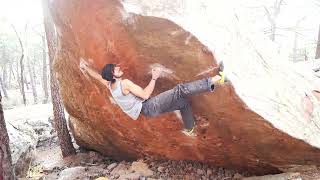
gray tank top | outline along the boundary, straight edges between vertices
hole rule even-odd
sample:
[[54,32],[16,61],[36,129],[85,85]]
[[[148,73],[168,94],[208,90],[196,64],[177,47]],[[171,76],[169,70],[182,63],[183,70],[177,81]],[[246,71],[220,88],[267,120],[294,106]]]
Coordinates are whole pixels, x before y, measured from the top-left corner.
[[125,113],[135,120],[138,119],[140,112],[141,112],[143,99],[140,98],[136,96],[131,93],[127,94],[128,95],[123,94],[122,89],[121,81],[119,80],[117,80],[115,89],[112,90],[111,87],[111,83],[109,83],[109,85],[110,91],[113,97],[116,102]]

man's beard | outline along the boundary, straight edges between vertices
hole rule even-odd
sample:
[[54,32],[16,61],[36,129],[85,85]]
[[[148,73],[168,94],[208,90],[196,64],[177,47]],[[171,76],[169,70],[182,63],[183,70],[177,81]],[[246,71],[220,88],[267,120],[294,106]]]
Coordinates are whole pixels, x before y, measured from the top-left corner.
[[119,79],[120,77],[121,79],[122,75],[118,76],[113,75],[115,76],[114,77]]

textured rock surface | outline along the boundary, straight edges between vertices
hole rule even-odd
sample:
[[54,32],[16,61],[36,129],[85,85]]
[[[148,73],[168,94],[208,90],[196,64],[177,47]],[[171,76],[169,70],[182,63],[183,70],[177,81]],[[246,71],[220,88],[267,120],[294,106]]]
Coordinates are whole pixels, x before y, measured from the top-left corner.
[[34,154],[33,154],[37,144],[38,138],[38,136],[31,126],[26,124],[24,121],[12,121],[8,120],[7,123],[8,132],[10,140],[10,146],[12,154],[12,160],[14,167],[15,173],[17,177],[23,177],[25,176],[32,158]]
[[284,173],[282,174],[272,175],[268,175],[264,176],[256,177],[243,178],[243,180],[300,180],[301,178],[300,174],[298,173]]
[[[52,107],[48,104],[46,105],[40,104],[36,105],[32,105],[25,107],[18,107],[9,110],[5,110],[6,121],[10,140],[10,146],[12,153],[12,157],[15,170],[17,177],[25,177],[29,168],[30,163],[36,154],[35,148],[39,146],[45,145],[45,144],[49,146],[57,141],[56,137],[56,133],[54,132],[50,122],[49,122],[48,118],[52,113]],[[48,156],[43,155],[44,158]]]
[[[310,145],[319,146],[319,129],[317,125],[319,118],[317,113],[311,121],[305,120],[299,109],[303,90],[293,91],[289,82],[281,77],[292,77],[289,70],[274,66],[275,62],[275,56],[267,56],[251,42],[251,46],[241,45],[230,48],[230,53],[234,53],[230,59],[224,59],[225,63],[229,68],[230,77],[233,83],[216,89],[214,93],[201,95],[192,98],[192,102],[194,113],[198,120],[196,131],[197,137],[191,138],[186,136],[181,133],[182,126],[181,121],[175,113],[170,113],[154,118],[147,118],[142,116],[136,121],[132,120],[122,112],[112,101],[108,89],[95,80],[84,76],[79,69],[79,59],[84,59],[99,71],[105,63],[121,63],[125,69],[125,77],[130,79],[142,86],[146,86],[150,77],[150,67],[157,63],[166,67],[170,73],[165,77],[159,80],[154,95],[169,89],[178,83],[186,82],[210,75],[210,68],[216,64],[215,58],[209,49],[205,46],[193,35],[172,21],[162,18],[129,14],[118,0],[72,0],[68,1],[56,0],[51,3],[52,14],[56,25],[59,38],[59,46],[56,58],[55,69],[61,85],[61,89],[65,107],[71,116],[70,123],[75,139],[79,145],[97,150],[106,155],[111,155],[118,158],[133,159],[145,156],[152,156],[156,158],[177,160],[182,159],[200,161],[221,166],[243,168],[249,168],[257,172],[267,172],[276,171],[275,167],[283,167],[299,164],[320,164],[320,150]],[[185,17],[176,9],[160,9],[164,1],[159,1],[158,6],[152,6],[147,2],[155,2],[150,0],[140,2],[151,7],[144,8],[145,14],[163,17],[168,17],[165,12],[180,15],[184,22],[194,20],[191,15]],[[236,48],[243,47],[243,54],[248,54],[248,58],[240,60],[236,58]],[[291,78],[299,77],[296,84],[304,80],[298,74]],[[235,39],[241,42],[248,42],[245,37]],[[225,45],[233,45],[231,40],[226,38]],[[287,101],[277,101],[283,94]],[[224,31],[231,36],[237,31]],[[253,83],[266,82],[252,88]],[[271,90],[265,94],[265,86]],[[266,100],[258,97],[265,97],[271,97]],[[208,29],[204,29],[204,33],[208,33]],[[217,55],[221,55],[221,51],[217,51]],[[294,98],[287,97],[292,94]],[[173,20],[178,18],[171,16]],[[178,23],[185,27],[184,23]],[[250,60],[255,63],[250,64]]]

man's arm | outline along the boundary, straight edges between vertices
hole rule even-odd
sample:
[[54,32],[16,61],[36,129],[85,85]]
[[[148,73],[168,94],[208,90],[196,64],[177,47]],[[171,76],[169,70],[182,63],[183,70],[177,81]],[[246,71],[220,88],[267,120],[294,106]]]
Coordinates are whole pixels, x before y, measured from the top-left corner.
[[143,89],[142,88],[131,81],[127,79],[125,80],[123,80],[125,84],[125,90],[127,90],[133,94],[145,100],[149,98],[151,95],[154,89],[156,80],[159,78],[161,71],[161,69],[153,69],[152,72],[152,78],[147,86]]
[[131,81],[127,79],[122,81],[125,83],[125,89],[126,89],[136,96],[137,96],[145,100],[149,98],[151,95],[154,89],[156,80],[155,79],[151,79],[148,85],[144,89],[137,85]]
[[104,80],[100,74],[96,72],[97,71],[89,67],[86,63],[81,61],[80,64],[80,68],[85,71],[87,71],[83,73],[87,73],[92,77],[99,81],[103,84],[107,86],[108,86],[108,84],[106,80]]

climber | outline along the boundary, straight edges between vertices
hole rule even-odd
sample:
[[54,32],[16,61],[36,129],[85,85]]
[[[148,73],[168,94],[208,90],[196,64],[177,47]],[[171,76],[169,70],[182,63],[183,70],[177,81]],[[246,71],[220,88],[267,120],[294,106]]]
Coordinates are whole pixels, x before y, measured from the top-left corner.
[[84,60],[81,60],[80,65],[81,70],[90,73],[88,74],[97,79],[109,88],[111,94],[116,102],[125,113],[134,120],[135,120],[139,117],[140,113],[146,116],[153,117],[167,112],[171,112],[176,110],[180,110],[185,129],[182,131],[185,135],[194,136],[194,129],[195,123],[190,102],[189,103],[188,96],[194,95],[205,92],[212,92],[219,85],[224,83],[225,79],[223,71],[223,63],[219,64],[219,75],[183,84],[179,84],[172,89],[163,92],[153,97],[150,97],[155,87],[155,83],[161,74],[161,68],[156,68],[152,69],[152,77],[148,85],[144,89],[134,83],[130,80],[121,78],[124,74],[120,67],[114,64],[106,64],[102,70],[101,75],[91,68],[88,65]]

